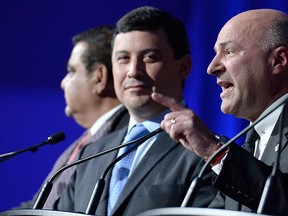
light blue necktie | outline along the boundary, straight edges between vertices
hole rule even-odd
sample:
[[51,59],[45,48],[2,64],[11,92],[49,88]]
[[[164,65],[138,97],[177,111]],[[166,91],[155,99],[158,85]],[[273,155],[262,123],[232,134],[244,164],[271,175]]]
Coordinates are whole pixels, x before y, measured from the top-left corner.
[[[123,158],[115,165],[113,169],[109,187],[108,211],[108,215],[110,215],[113,208],[120,194],[128,179],[128,178],[133,160],[136,153],[136,147],[135,149]],[[134,140],[143,136],[149,133],[149,131],[145,128],[143,124],[137,124],[133,126],[128,134],[125,138],[124,143]],[[130,145],[125,147],[123,153],[124,153],[134,146],[135,145]]]

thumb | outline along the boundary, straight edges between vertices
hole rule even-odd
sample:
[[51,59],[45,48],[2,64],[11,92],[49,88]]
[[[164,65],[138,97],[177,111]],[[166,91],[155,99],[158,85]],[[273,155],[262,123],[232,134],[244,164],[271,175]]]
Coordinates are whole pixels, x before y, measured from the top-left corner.
[[173,111],[179,111],[184,109],[187,108],[178,102],[173,98],[166,96],[163,95],[159,93],[153,92],[151,96],[154,101],[160,104],[169,108]]

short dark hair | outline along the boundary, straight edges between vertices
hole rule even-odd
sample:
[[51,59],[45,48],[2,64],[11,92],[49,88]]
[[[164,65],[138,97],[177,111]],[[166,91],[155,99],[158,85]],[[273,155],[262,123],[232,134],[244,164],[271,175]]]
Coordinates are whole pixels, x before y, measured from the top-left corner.
[[72,39],[74,45],[75,45],[80,42],[84,42],[87,43],[88,47],[85,53],[81,56],[82,61],[86,68],[88,72],[92,72],[99,64],[104,64],[107,68],[108,69],[110,74],[112,74],[112,70],[111,55],[112,51],[111,44],[115,27],[113,26],[106,25],[104,26],[100,26],[96,28],[89,29],[79,34],[74,36]]
[[115,31],[113,39],[113,43],[117,34],[124,33],[136,30],[143,31],[155,31],[162,28],[166,34],[168,39],[168,42],[171,46],[174,52],[175,59],[179,59],[185,55],[190,54],[190,46],[189,41],[185,27],[182,21],[176,18],[167,12],[153,7],[145,6],[133,10],[125,15],[117,22]]

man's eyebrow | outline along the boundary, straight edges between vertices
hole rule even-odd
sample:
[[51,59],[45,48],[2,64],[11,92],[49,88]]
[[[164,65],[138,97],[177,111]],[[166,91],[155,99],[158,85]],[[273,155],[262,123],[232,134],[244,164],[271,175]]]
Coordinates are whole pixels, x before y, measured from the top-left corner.
[[234,41],[230,40],[228,41],[222,42],[214,46],[214,48],[213,48],[215,52],[219,49],[221,49],[229,45],[234,44],[239,44]]
[[160,50],[155,48],[148,48],[146,49],[145,49],[140,52],[145,53],[151,52],[160,53]]
[[119,51],[115,51],[115,54],[128,53],[128,51],[122,50],[117,50]]
[[[142,54],[149,53],[149,52],[160,53],[160,50],[155,48],[146,48],[148,49],[144,49],[140,51]],[[123,50],[117,50],[119,51],[115,51],[115,53],[116,55],[121,54],[125,54],[129,53],[129,51]]]

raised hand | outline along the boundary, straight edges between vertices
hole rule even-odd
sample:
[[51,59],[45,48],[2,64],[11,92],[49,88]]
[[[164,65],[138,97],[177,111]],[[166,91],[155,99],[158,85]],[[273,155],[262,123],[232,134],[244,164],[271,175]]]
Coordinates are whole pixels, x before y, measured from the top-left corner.
[[154,101],[159,103],[164,106],[170,108],[172,112],[165,115],[164,119],[161,123],[161,127],[170,135],[172,139],[176,140],[182,143],[185,148],[196,153],[196,154],[205,159],[207,159],[212,155],[216,148],[217,141],[215,136],[196,114],[190,109],[180,103],[171,98],[158,93],[153,92],[151,96]]

